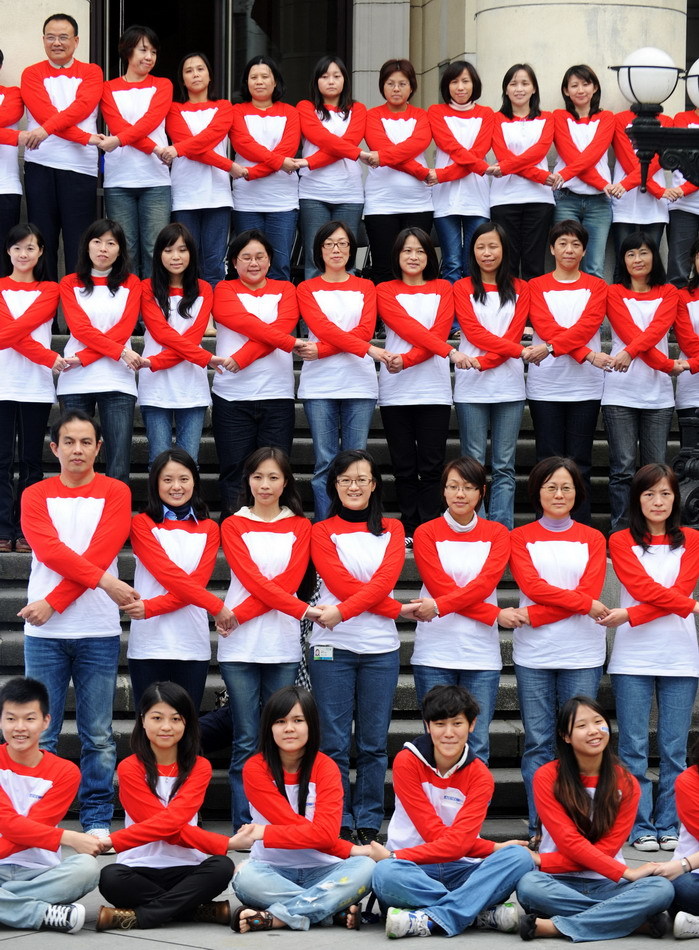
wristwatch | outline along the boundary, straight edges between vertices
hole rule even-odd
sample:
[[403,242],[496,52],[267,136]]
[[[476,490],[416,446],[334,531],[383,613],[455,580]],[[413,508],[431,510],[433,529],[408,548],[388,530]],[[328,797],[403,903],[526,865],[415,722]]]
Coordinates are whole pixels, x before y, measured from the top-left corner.
[[546,346],[549,355],[553,355],[554,351],[554,348],[552,343],[547,343]]

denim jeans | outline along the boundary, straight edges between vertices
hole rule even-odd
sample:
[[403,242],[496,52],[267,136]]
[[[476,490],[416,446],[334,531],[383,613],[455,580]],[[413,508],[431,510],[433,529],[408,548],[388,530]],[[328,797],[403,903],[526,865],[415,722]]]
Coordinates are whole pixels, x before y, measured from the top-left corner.
[[304,408],[312,436],[315,460],[314,470],[311,483],[314,497],[315,520],[320,521],[327,517],[331,503],[326,491],[327,473],[333,460],[340,450],[355,449],[365,449],[376,403],[374,399],[358,399],[307,399],[303,401]]
[[157,235],[170,222],[171,206],[171,186],[165,185],[144,187],[109,187],[104,189],[104,194],[107,216],[119,222],[124,230],[126,236],[131,268],[141,279],[151,278],[153,249]]
[[458,685],[468,690],[478,702],[480,712],[476,720],[475,727],[468,740],[469,747],[487,766],[489,758],[489,727],[494,715],[500,679],[500,671],[442,668],[415,664],[412,668],[419,707],[422,707],[423,698],[434,685]]
[[439,486],[444,465],[451,410],[449,405],[431,404],[382,406],[380,410],[385,436],[391,459],[398,505],[406,537],[412,537],[417,526],[440,516],[443,506],[443,496]]
[[469,276],[469,254],[472,235],[477,228],[489,219],[475,215],[449,215],[434,218],[434,226],[438,236],[441,249],[441,277],[452,283],[463,277]]
[[78,900],[95,888],[99,878],[99,866],[95,857],[84,854],[70,854],[57,866],[45,869],[27,867],[10,863],[0,863],[0,921],[4,926],[13,928],[39,930],[42,924],[45,912],[50,905],[71,903]]
[[357,238],[361,223],[363,207],[362,203],[339,203],[335,204],[314,199],[301,199],[299,201],[299,223],[304,249],[304,279],[310,279],[320,274],[313,261],[313,246],[316,233],[322,225],[331,221],[342,221]]
[[67,393],[61,396],[59,400],[62,412],[69,409],[80,409],[92,417],[98,409],[102,433],[106,475],[120,480],[128,484],[131,455],[134,413],[136,397],[129,393],[115,392],[81,393]]
[[548,235],[553,217],[554,207],[553,203],[537,202],[496,205],[490,208],[490,219],[504,228],[510,240],[510,255],[512,275],[527,280],[543,275],[546,271],[546,257],[549,247]]
[[248,802],[243,788],[242,775],[243,765],[256,750],[259,738],[260,711],[275,690],[294,684],[298,667],[297,663],[260,663],[220,662],[220,672],[229,694],[229,703],[233,734],[231,760],[229,774],[232,797],[232,812],[233,826],[236,831],[242,824],[251,822]]
[[55,639],[24,636],[25,675],[44,682],[49,694],[50,724],[42,735],[41,746],[51,752],[56,753],[62,727],[67,689],[71,678],[75,689],[76,720],[81,749],[80,762],[81,782],[78,794],[81,825],[86,830],[95,827],[109,828],[112,819],[114,794],[113,779],[116,762],[116,747],[112,731],[112,720],[120,644],[119,636]]
[[668,245],[668,281],[681,288],[686,286],[692,262],[690,256],[690,249],[693,242],[699,235],[699,215],[678,209],[674,210],[670,207],[667,233]]
[[[51,405],[46,403],[26,403],[0,400],[0,539],[14,540],[21,534],[20,521],[20,500],[24,489],[43,479],[43,447]],[[17,444],[17,456],[19,472],[16,495],[14,489],[13,464]]]
[[[630,835],[631,842],[644,835],[677,835],[678,821],[675,803],[674,784],[677,777],[686,767],[687,740],[698,681],[697,677],[652,676],[612,674],[611,679],[615,698],[618,726],[618,754],[621,761],[637,779],[641,787],[641,796],[634,826]],[[660,763],[656,799],[654,807],[652,781],[647,777],[649,746],[649,724],[653,698],[657,700],[657,741]]]
[[[387,740],[400,664],[399,651],[360,654],[336,648],[332,660],[311,660],[309,672],[321,722],[321,749],[335,761],[341,772],[344,792],[343,827],[379,829],[384,817],[384,782],[388,759]],[[349,760],[353,719],[355,724],[356,776],[354,794],[350,794],[349,775]]]
[[667,445],[674,408],[642,409],[613,405],[603,405],[602,410],[608,441],[609,465],[609,494],[611,513],[611,532],[628,527],[628,509],[631,482],[636,471],[637,449],[640,456],[640,465],[665,462]]
[[675,892],[673,904],[673,912],[683,911],[695,916],[699,915],[699,875],[692,873],[685,873],[674,879],[672,882]]
[[534,428],[537,462],[552,456],[572,457],[580,469],[586,489],[586,499],[573,510],[574,519],[585,524],[591,524],[591,485],[590,474],[592,462],[592,451],[600,404],[600,400],[589,400],[573,402],[537,400],[529,399],[529,405]]
[[290,280],[291,274],[291,256],[295,240],[298,215],[298,209],[285,211],[267,212],[238,211],[234,210],[233,215],[234,227],[236,235],[250,229],[259,229],[264,233],[273,249],[273,258],[268,275],[272,279]]
[[189,693],[195,708],[199,712],[203,697],[210,664],[209,660],[184,660],[160,658],[147,658],[143,659],[129,658],[128,663],[133,695],[133,707],[137,713],[142,695],[153,682],[170,681],[179,685]]
[[334,864],[300,868],[274,865],[254,859],[248,860],[238,866],[233,879],[233,888],[237,897],[243,905],[266,909],[293,930],[308,930],[310,925],[318,923],[359,901],[369,893],[375,862],[366,856],[353,856]]
[[607,879],[589,879],[566,875],[554,875],[535,870],[524,875],[517,886],[517,898],[528,913],[550,918],[557,929],[574,942],[613,939],[631,934],[651,917],[668,908],[672,902],[674,890],[670,881],[660,877],[648,877],[632,882],[624,880],[617,883]]
[[490,490],[486,498],[489,519],[501,523],[511,531],[514,525],[514,506],[516,486],[515,471],[515,457],[524,406],[524,399],[510,402],[492,403],[455,403],[460,435],[460,448],[462,455],[468,455],[485,464],[489,429],[491,441],[491,470],[492,474]]
[[246,459],[255,449],[265,446],[278,446],[290,455],[292,447],[294,428],[295,408],[294,399],[279,399],[240,401],[229,401],[212,392],[212,428],[219,464],[219,490],[221,498],[222,512],[229,514],[236,510],[242,479],[243,465]]
[[611,199],[604,193],[591,195],[575,193],[566,188],[554,191],[555,205],[553,223],[571,219],[579,221],[588,231],[589,238],[585,254],[580,267],[584,272],[605,279],[605,258],[607,241],[612,219]]
[[175,445],[186,451],[197,462],[207,406],[199,406],[183,408],[165,408],[143,405],[141,410],[149,445],[149,469],[155,459],[161,452],[172,448],[173,426],[175,430]]
[[529,850],[515,844],[495,851],[479,863],[455,862],[440,864],[417,864],[411,861],[398,859],[386,859],[376,863],[372,884],[373,889],[383,907],[395,907],[421,910],[450,936],[459,934],[469,927],[482,910],[507,900],[523,875],[532,870],[533,859]]
[[171,215],[173,221],[177,221],[184,225],[192,234],[198,252],[199,268],[199,277],[213,286],[225,278],[226,272],[225,264],[231,223],[231,207],[217,207],[215,208],[185,209],[173,211]]
[[525,734],[525,746],[521,761],[521,769],[527,795],[529,818],[529,836],[536,834],[537,817],[532,790],[533,775],[539,767],[555,758],[556,724],[558,710],[569,699],[578,694],[596,698],[603,667],[560,670],[556,669],[537,669],[514,665],[518,698]]

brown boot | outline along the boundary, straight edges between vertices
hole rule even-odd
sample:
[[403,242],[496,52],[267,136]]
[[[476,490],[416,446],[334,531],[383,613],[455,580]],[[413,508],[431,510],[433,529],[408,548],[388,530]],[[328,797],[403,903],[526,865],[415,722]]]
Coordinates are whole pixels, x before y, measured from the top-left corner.
[[98,913],[96,924],[96,931],[100,932],[109,929],[116,929],[129,930],[138,926],[135,912],[130,909],[122,909],[105,906],[100,906]]
[[192,917],[192,921],[203,923],[214,923],[228,926],[231,920],[230,905],[228,901],[215,901],[204,903],[195,908]]

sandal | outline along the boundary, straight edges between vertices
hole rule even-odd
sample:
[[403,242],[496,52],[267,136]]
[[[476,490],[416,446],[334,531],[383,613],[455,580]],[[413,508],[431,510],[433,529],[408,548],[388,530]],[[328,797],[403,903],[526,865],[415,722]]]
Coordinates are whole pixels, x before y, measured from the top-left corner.
[[[362,911],[360,906],[356,904],[357,910],[352,912],[350,908],[347,908],[338,912],[333,915],[332,920],[334,926],[342,927],[349,930],[360,930],[362,922]],[[355,921],[351,927],[347,928],[347,920],[352,915]]]
[[250,910],[254,910],[254,915],[244,918],[248,926],[250,932],[259,931],[271,930],[273,926],[273,915],[265,910],[261,910],[241,905],[233,911],[230,924],[232,930],[236,932],[240,933],[240,920],[242,912]]

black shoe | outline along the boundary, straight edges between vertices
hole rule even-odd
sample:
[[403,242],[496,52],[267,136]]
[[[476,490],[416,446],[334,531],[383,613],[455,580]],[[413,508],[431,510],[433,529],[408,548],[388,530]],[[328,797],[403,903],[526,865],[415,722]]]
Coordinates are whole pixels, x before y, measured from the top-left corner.
[[530,941],[535,938],[536,928],[536,914],[528,914],[520,917],[519,924],[519,933],[522,940],[526,941]]
[[353,844],[356,843],[354,836],[354,831],[351,827],[347,826],[341,826],[339,838],[345,840]]
[[670,928],[670,919],[667,911],[663,911],[650,917],[647,922],[649,935],[654,938],[663,938]]
[[358,844],[363,845],[369,845],[373,841],[379,841],[379,830],[370,828],[358,828],[356,831],[356,836]]

